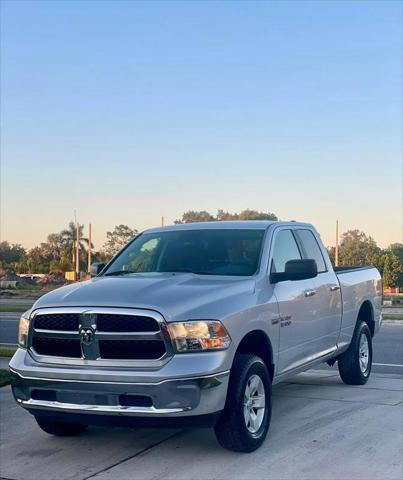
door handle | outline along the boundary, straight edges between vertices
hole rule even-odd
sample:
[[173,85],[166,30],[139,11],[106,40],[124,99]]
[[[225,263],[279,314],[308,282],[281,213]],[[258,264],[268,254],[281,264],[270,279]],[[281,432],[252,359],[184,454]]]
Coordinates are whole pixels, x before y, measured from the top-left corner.
[[340,286],[338,285],[331,285],[333,286],[329,286],[331,287],[329,288],[331,292],[337,291],[340,290]]
[[311,297],[315,295],[316,293],[316,291],[314,290],[309,290],[305,291],[305,297]]

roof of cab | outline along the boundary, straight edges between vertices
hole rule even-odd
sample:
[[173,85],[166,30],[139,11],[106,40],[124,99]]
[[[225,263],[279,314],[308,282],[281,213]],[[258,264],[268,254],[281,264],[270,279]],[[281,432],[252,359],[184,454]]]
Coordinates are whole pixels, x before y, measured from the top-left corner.
[[162,231],[189,230],[220,229],[251,229],[264,230],[274,224],[281,225],[300,226],[300,225],[312,227],[311,224],[289,221],[285,222],[281,221],[253,220],[245,220],[241,221],[223,221],[203,222],[178,224],[148,229],[143,233],[159,232]]

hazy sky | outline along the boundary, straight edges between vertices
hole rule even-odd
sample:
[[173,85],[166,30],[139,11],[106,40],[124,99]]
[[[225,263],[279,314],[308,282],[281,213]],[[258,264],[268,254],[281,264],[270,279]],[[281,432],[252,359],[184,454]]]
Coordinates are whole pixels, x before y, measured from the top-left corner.
[[31,247],[46,239],[46,234],[64,229],[76,209],[81,223],[92,221],[97,248],[103,243],[106,231],[121,223],[140,229],[158,225],[163,214],[168,224],[188,209],[239,211],[248,208],[275,212],[280,218],[314,222],[327,245],[333,244],[335,219],[339,217],[341,231],[356,227],[373,236],[382,246],[402,239],[402,2],[396,1],[167,2],[105,1],[2,1],[1,239]]

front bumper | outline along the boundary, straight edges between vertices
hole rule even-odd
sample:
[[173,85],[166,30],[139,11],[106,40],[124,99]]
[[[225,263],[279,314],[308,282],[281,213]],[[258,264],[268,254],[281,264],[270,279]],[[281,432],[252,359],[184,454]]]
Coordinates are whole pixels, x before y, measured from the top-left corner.
[[[126,370],[71,368],[48,366],[36,363],[25,350],[19,349],[9,364],[12,376],[12,390],[18,404],[35,414],[54,413],[134,417],[164,417],[171,418],[193,416],[202,416],[218,412],[224,408],[229,380],[229,370],[223,369],[226,359],[224,352],[214,352],[213,356],[205,353],[199,354],[199,375],[195,375],[192,368],[188,368],[193,374],[184,376],[184,371],[178,371],[179,364],[176,369],[178,377],[160,371],[169,368],[172,373],[172,359],[168,365],[159,371],[147,372],[137,372]],[[188,357],[188,367],[198,359]]]

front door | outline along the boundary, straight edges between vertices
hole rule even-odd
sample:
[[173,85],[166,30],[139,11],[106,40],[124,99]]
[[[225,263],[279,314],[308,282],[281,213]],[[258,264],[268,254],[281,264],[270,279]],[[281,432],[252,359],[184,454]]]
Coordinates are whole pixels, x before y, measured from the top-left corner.
[[313,280],[315,292],[314,298],[312,299],[316,310],[321,313],[317,320],[315,327],[317,340],[316,349],[318,356],[322,356],[330,352],[335,349],[339,336],[341,326],[342,316],[341,294],[338,280],[328,259],[328,255],[323,253],[319,244],[311,230],[304,228],[296,228],[295,234],[304,258],[309,259],[313,259],[317,262],[318,275]]
[[[319,313],[314,299],[315,295],[315,285],[313,279],[293,281],[283,281],[273,285],[274,293],[278,303],[280,318],[280,327],[279,356],[277,373],[281,374],[293,369],[309,361],[316,354],[317,334],[316,327]],[[292,230],[288,228],[276,229],[274,236],[270,264],[270,272],[284,272],[286,262],[290,260],[301,259],[303,255]]]

